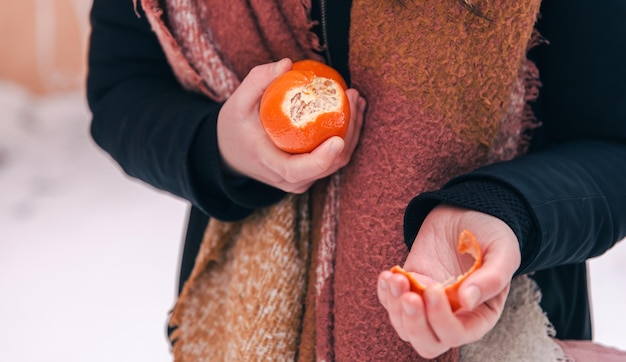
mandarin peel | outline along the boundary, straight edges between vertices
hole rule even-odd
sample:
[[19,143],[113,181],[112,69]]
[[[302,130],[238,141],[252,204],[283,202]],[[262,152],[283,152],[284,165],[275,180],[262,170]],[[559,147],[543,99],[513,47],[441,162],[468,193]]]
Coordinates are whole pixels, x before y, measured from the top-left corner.
[[[461,308],[461,304],[458,294],[460,286],[466,278],[482,266],[483,260],[482,251],[480,245],[474,235],[468,230],[464,230],[459,236],[457,250],[461,254],[469,253],[476,261],[468,271],[460,276],[451,278],[443,283],[444,289],[452,310],[454,312]],[[404,275],[409,281],[411,291],[418,294],[423,297],[426,289],[426,286],[417,280],[413,274],[396,265],[389,271]]]
[[338,71],[324,63],[311,59],[305,59],[298,61],[294,62],[292,66],[292,70],[308,70],[314,72],[314,74],[318,76],[332,79],[338,82],[344,90],[348,89],[347,84],[344,79]]

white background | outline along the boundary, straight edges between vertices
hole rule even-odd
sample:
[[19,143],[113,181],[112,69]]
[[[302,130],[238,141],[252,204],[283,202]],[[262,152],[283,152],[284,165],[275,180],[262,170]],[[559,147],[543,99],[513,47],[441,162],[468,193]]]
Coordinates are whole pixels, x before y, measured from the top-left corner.
[[[181,200],[126,177],[112,160],[95,146],[89,135],[89,115],[81,94],[74,93],[35,98],[16,86],[0,82],[0,361],[21,362],[171,361],[165,331],[168,312],[174,303],[177,269],[187,207]],[[591,261],[591,286],[595,318],[595,333],[597,342],[626,349],[626,243],[622,243],[601,258]]]

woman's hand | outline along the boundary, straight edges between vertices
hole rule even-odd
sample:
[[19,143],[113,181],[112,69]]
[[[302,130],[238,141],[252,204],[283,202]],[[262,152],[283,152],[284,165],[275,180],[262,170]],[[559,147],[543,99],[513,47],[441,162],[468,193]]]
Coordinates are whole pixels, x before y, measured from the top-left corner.
[[304,192],[317,180],[325,177],[337,171],[348,163],[357,145],[363,120],[363,114],[366,103],[356,90],[350,88],[346,91],[350,104],[351,117],[349,127],[345,138],[331,137],[310,153],[292,155],[277,148],[270,140],[263,129],[259,117],[259,103],[265,89],[275,78],[291,69],[292,63],[288,58],[277,62],[261,65],[253,68],[229,99],[224,104],[219,114],[217,128],[219,149],[225,164],[232,172],[252,178],[287,192],[298,193]]
[[[418,279],[427,286],[424,297],[410,291],[408,280],[404,276],[385,271],[380,274],[378,282],[378,292],[379,300],[388,312],[391,322],[401,339],[410,343],[422,357],[433,358],[452,348],[476,341],[484,336],[495,325],[503,310],[512,277],[519,266],[521,258],[518,241],[512,230],[501,220],[486,214],[445,205],[440,205],[431,211],[422,225],[403,268],[414,273]],[[453,313],[441,283],[450,278],[461,275],[473,265],[474,259],[467,255],[461,256],[457,251],[458,235],[465,229],[470,230],[477,238],[483,253],[483,265],[466,279],[458,289],[462,308]]]

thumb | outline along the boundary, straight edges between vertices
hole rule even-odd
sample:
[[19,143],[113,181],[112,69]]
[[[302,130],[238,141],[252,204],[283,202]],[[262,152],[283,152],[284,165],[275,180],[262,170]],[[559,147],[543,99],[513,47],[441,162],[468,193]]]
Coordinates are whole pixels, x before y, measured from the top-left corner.
[[514,271],[504,271],[503,268],[495,268],[486,262],[482,267],[477,270],[466,279],[459,288],[459,300],[464,309],[470,310],[500,294],[509,287],[511,280]]
[[340,137],[334,136],[324,142],[313,150],[311,153],[298,155],[295,171],[304,179],[318,179],[326,176],[330,173],[335,171],[333,165],[345,146],[344,140]]
[[510,286],[511,281],[520,264],[521,256],[519,244],[517,237],[511,228],[501,220],[481,213],[475,213],[480,219],[472,219],[473,224],[488,226],[484,231],[480,227],[474,234],[479,241],[482,251],[482,264],[460,285],[458,293],[459,300],[464,309],[471,310],[481,304],[491,300],[496,297],[505,294]]
[[276,62],[259,65],[253,68],[243,80],[240,86],[241,91],[247,93],[247,99],[260,99],[265,90],[273,80],[274,80],[280,75],[288,71],[292,68],[292,64],[291,60],[287,58],[284,58]]

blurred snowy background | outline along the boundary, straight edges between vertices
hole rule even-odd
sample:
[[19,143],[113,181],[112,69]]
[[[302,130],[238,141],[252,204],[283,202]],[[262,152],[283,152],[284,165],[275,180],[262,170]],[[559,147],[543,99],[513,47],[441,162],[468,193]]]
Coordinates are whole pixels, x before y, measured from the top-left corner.
[[92,0],[26,0],[16,2],[0,1],[0,172],[0,362],[171,361],[166,335],[167,315],[175,300],[177,269],[186,211],[186,203],[127,178],[106,154],[95,146],[89,135],[89,114],[84,97],[85,49],[88,32],[88,14]]
[[184,203],[132,180],[123,175],[117,166],[94,145],[88,134],[89,116],[81,93],[67,93],[33,97],[15,86],[0,83],[0,295],[0,362],[164,361],[171,361],[165,335],[167,314],[174,300],[179,249],[186,208]]
[[[112,160],[95,146],[89,135],[89,116],[82,87],[84,76],[84,46],[88,30],[87,19],[89,0],[33,0],[0,3],[0,48],[3,52],[0,67],[0,361],[21,362],[171,361],[165,330],[168,312],[174,303],[177,268],[187,206],[185,202],[126,177]],[[601,257],[591,261],[591,285],[596,342],[626,349],[626,241]]]

